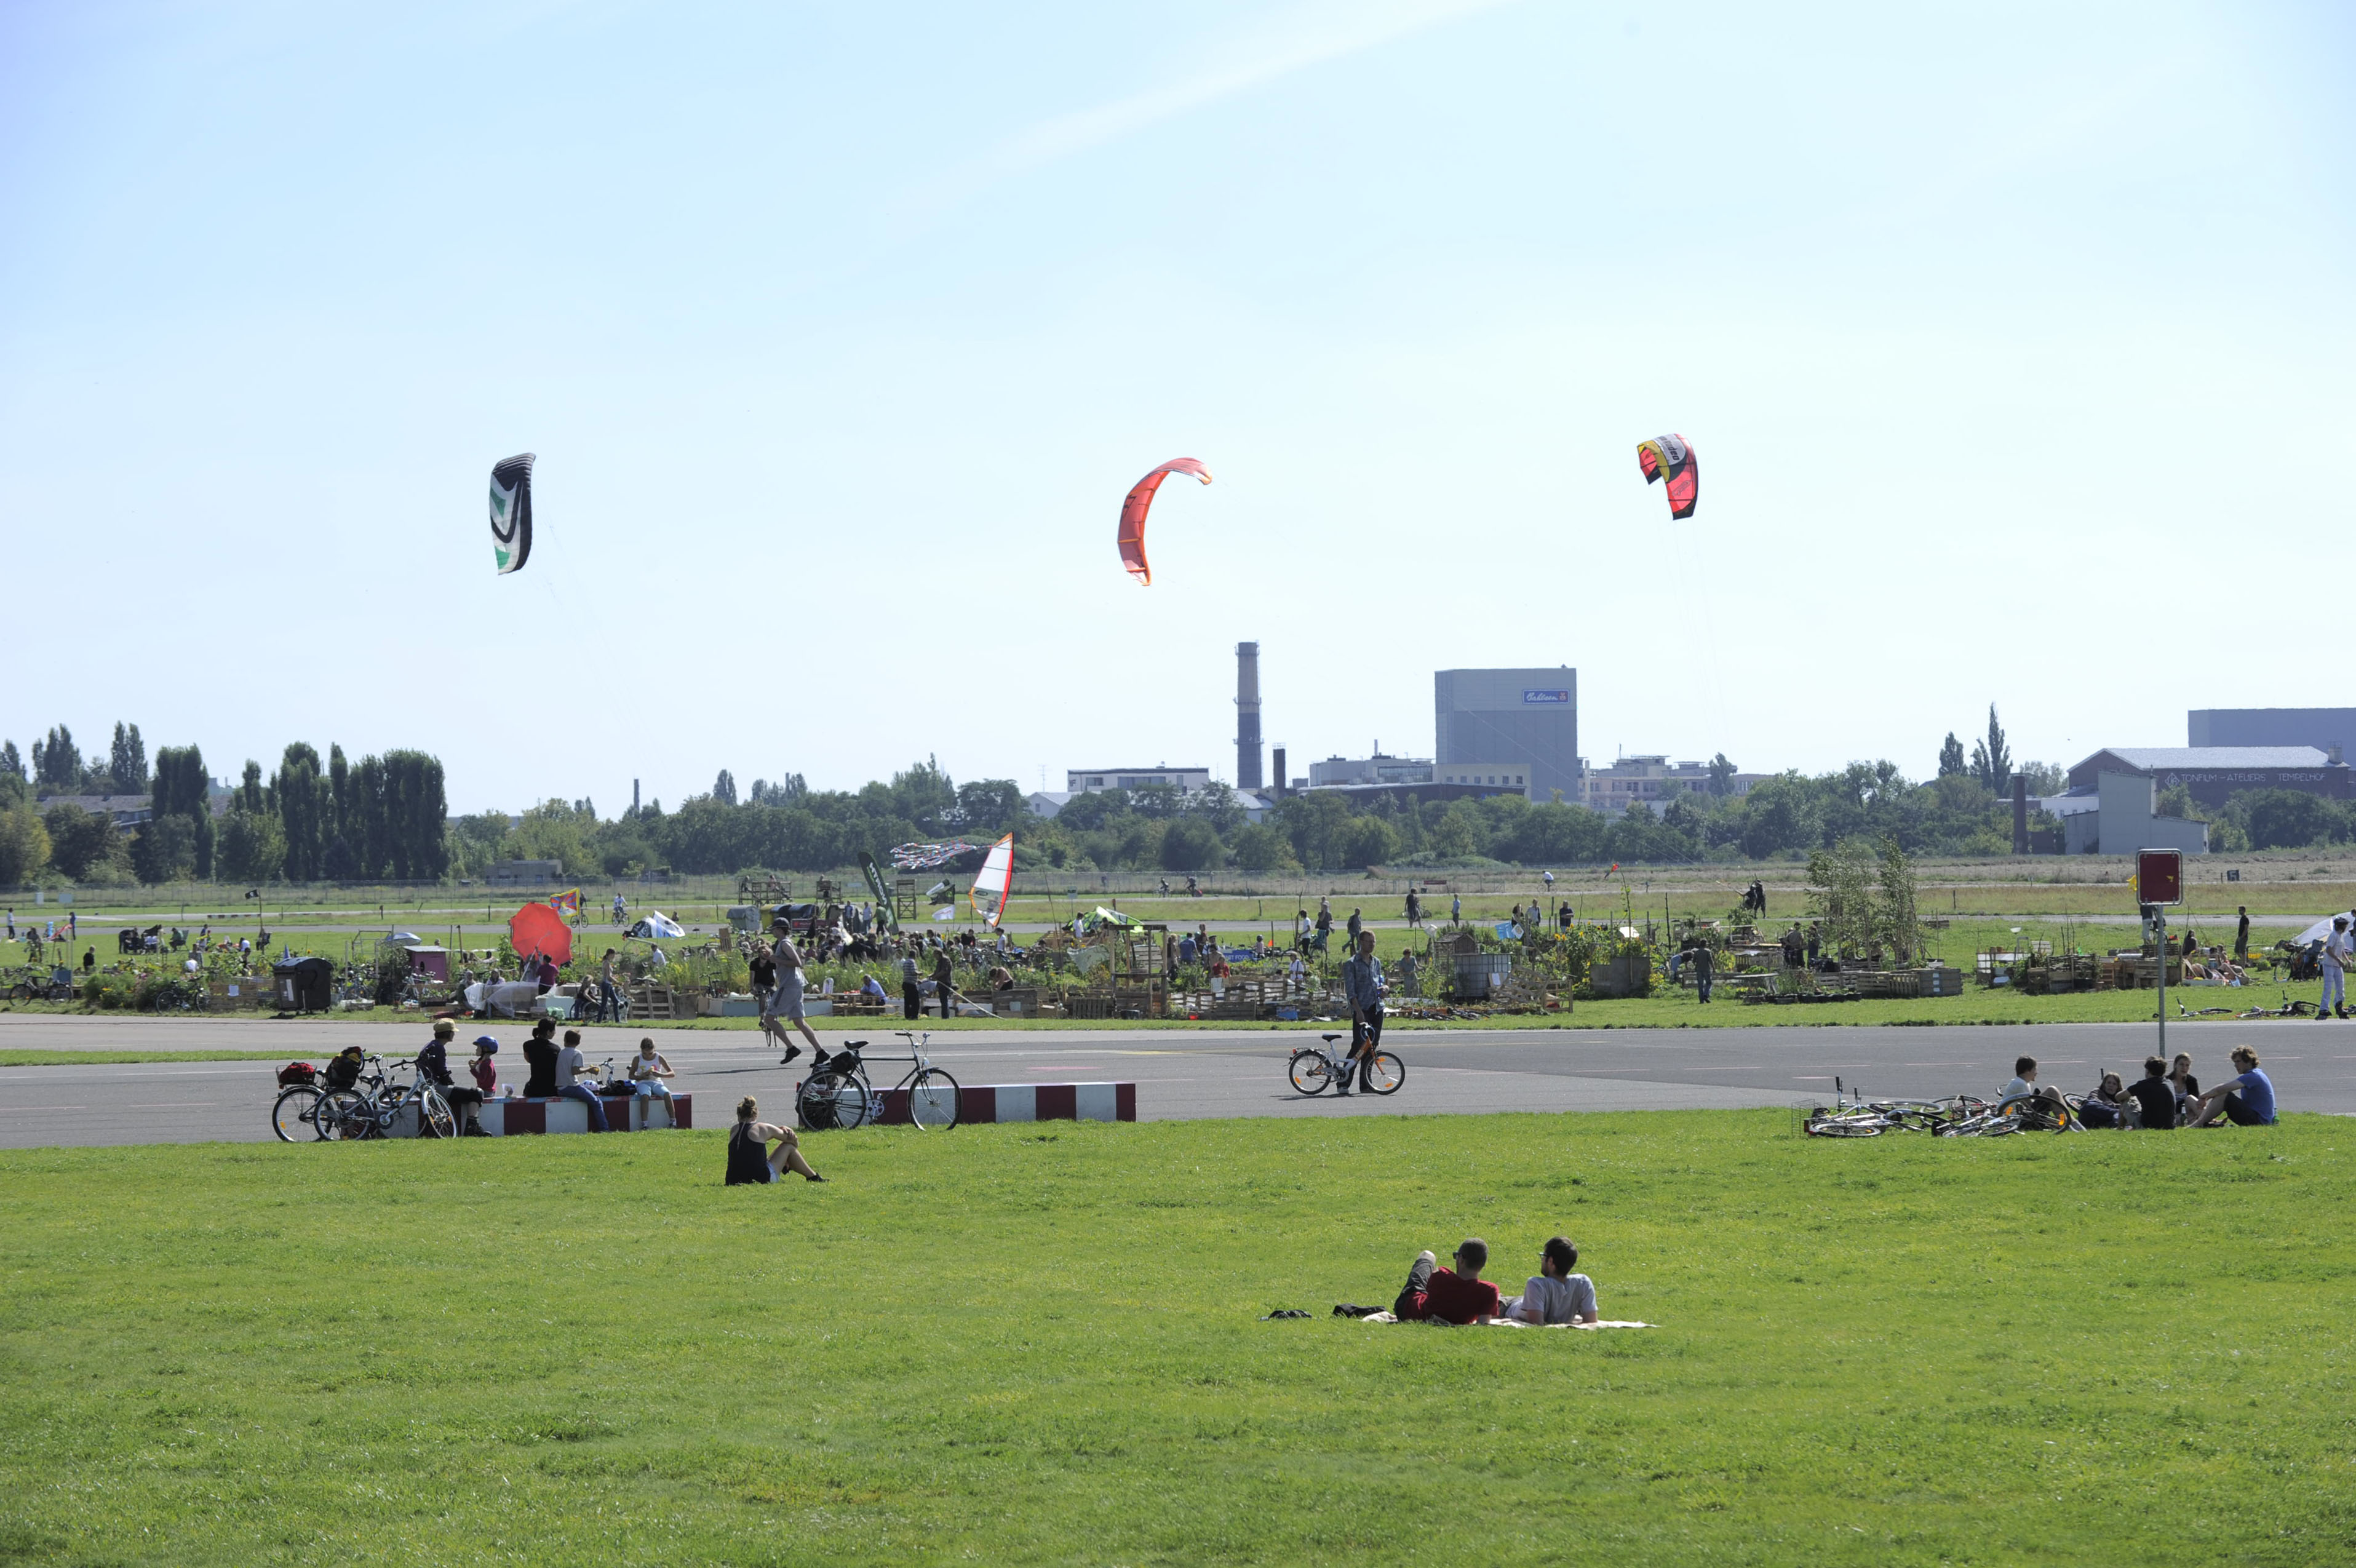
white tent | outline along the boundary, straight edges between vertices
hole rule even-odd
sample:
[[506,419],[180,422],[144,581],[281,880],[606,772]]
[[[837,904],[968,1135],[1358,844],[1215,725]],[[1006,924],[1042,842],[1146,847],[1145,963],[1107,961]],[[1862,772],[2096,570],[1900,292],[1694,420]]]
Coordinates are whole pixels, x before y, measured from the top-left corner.
[[2351,931],[2356,931],[2356,912],[2342,911],[2336,915],[2327,916],[2302,932],[2296,940],[2296,945],[2302,946],[2329,938],[2332,929],[2332,921],[2336,918],[2350,919]]

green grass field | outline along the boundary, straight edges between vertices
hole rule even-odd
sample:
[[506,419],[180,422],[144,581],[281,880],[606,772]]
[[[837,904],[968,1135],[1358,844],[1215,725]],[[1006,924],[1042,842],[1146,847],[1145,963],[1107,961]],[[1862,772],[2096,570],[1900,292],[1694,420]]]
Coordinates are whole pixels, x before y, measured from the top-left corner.
[[[2269,1132],[1816,1144],[1767,1112],[978,1127],[937,1135],[882,1129],[810,1140],[829,1186],[725,1189],[719,1135],[0,1153],[0,1561],[15,1563],[2319,1563],[2356,1552],[2356,1467],[2347,1307],[2356,1273],[2348,1124],[2310,1116]],[[1516,1283],[1553,1231],[1577,1239],[1606,1313],[1661,1326],[1599,1334],[1365,1326],[1324,1316],[1335,1300],[1387,1301],[1412,1251],[1484,1234],[1495,1278]],[[1310,1321],[1257,1322],[1277,1306],[1310,1308]]]

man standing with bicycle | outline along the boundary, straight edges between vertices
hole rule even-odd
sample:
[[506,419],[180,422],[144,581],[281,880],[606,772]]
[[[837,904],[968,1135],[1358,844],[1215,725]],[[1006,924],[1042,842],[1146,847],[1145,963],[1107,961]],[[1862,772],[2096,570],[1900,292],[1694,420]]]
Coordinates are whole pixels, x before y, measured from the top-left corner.
[[[1386,982],[1380,963],[1375,956],[1375,936],[1370,930],[1359,933],[1356,953],[1341,965],[1344,993],[1352,1012],[1352,1043],[1350,1058],[1358,1063],[1358,1085],[1361,1090],[1371,1090],[1372,1058],[1378,1046],[1384,1015],[1382,1002]],[[1347,1095],[1351,1090],[1346,1079],[1339,1087],[1339,1094]]]

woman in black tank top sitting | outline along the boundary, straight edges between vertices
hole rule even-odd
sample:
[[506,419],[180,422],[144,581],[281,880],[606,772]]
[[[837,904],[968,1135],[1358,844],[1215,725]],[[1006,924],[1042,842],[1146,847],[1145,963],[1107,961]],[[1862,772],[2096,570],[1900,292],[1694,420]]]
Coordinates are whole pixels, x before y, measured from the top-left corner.
[[[755,1099],[747,1096],[738,1103],[736,1122],[728,1138],[725,1185],[772,1183],[780,1180],[782,1172],[790,1168],[811,1182],[826,1180],[809,1165],[798,1148],[798,1134],[788,1128],[756,1121],[757,1106]],[[772,1141],[777,1144],[773,1153],[764,1146]]]

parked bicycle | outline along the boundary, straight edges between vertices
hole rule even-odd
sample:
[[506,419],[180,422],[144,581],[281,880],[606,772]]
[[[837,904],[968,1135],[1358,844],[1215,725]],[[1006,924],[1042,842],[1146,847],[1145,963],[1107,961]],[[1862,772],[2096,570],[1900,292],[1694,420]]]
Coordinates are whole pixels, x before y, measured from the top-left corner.
[[[332,1142],[385,1137],[405,1110],[416,1112],[419,1137],[448,1138],[456,1136],[455,1118],[435,1085],[421,1077],[389,1083],[380,1057],[366,1058],[377,1069],[351,1088],[326,1090],[315,1113],[321,1137]],[[390,1064],[392,1070],[418,1068],[414,1058]]]
[[[1303,1095],[1317,1095],[1329,1087],[1345,1089],[1359,1068],[1345,1047],[1336,1048],[1334,1042],[1349,1039],[1347,1034],[1323,1034],[1324,1047],[1306,1046],[1294,1049],[1288,1063],[1288,1075],[1295,1089]],[[1393,1094],[1404,1084],[1405,1071],[1402,1060],[1387,1050],[1376,1049],[1366,1067],[1365,1081],[1368,1091],[1381,1095]]]
[[[850,1041],[830,1057],[824,1068],[814,1069],[797,1090],[797,1113],[804,1129],[814,1130],[852,1129],[879,1118],[885,1101],[872,1087],[863,1055],[867,1041]],[[947,1130],[957,1124],[962,1091],[952,1075],[928,1062],[929,1032],[895,1031],[909,1047],[909,1056],[883,1058],[911,1061],[911,1069],[893,1089],[905,1094],[911,1122],[923,1130]]]
[[70,1001],[73,994],[73,972],[68,965],[50,966],[34,963],[12,972],[8,977],[6,993],[10,1001],[20,1002],[41,1000]]

